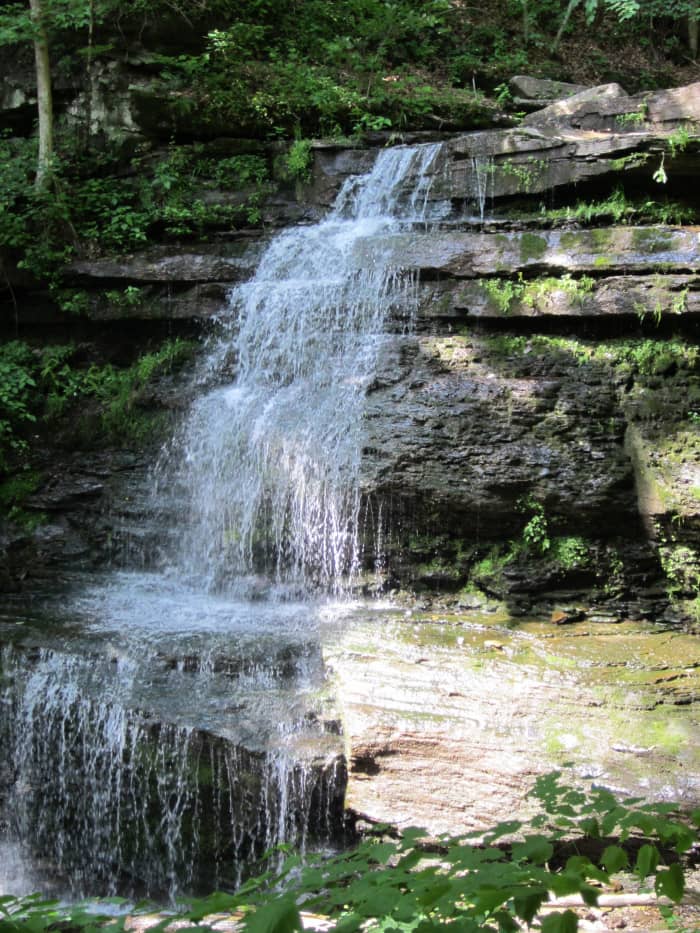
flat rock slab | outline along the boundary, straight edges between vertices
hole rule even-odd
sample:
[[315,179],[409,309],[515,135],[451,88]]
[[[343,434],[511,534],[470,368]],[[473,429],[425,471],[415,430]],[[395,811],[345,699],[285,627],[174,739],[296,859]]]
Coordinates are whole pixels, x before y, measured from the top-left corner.
[[387,240],[387,247],[401,267],[419,269],[425,277],[441,275],[459,278],[472,278],[497,274],[513,275],[519,272],[586,273],[609,274],[613,272],[642,273],[649,271],[696,273],[700,267],[700,229],[696,227],[679,228],[658,226],[643,227],[613,227],[589,230],[553,230],[530,232],[481,233],[436,231],[429,234],[402,234]]
[[536,277],[522,282],[508,282],[472,280],[454,282],[426,283],[421,292],[419,325],[434,326],[437,321],[463,321],[471,319],[498,320],[513,320],[519,318],[596,318],[614,316],[630,316],[642,321],[660,322],[662,318],[679,319],[700,314],[700,277],[693,275],[631,275],[596,278],[585,276],[578,278],[566,273],[559,276]]
[[179,282],[192,283],[225,282],[232,283],[246,279],[253,273],[258,257],[256,249],[250,250],[248,242],[225,244],[197,244],[196,249],[176,246],[163,246],[119,258],[76,261],[68,266],[66,272],[67,277],[85,284],[91,281],[97,285],[105,283],[118,283],[123,280],[135,283],[158,283]]
[[572,761],[572,781],[587,777],[618,791],[653,798],[670,798],[695,806],[700,799],[700,760],[697,741],[700,734],[700,649],[695,638],[646,625],[580,623],[562,628],[540,621],[513,622],[504,616],[445,617],[397,613],[392,620],[353,628],[325,657],[334,670],[349,750],[350,769],[347,804],[371,820],[427,827],[431,833],[456,833],[483,828],[504,818],[528,817],[533,807],[525,796],[535,777]]

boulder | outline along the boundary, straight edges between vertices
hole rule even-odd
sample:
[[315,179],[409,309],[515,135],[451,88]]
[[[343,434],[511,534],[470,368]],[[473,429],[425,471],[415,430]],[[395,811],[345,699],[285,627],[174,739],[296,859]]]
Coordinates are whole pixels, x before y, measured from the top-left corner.
[[619,103],[627,104],[632,100],[618,83],[611,83],[587,88],[562,100],[557,100],[545,108],[527,116],[522,122],[526,125],[534,125],[539,126],[547,124],[561,125],[568,124],[578,127],[581,114],[607,113],[606,107],[613,100],[615,108]]
[[526,117],[522,123],[532,126],[567,126],[578,129],[604,131],[618,131],[624,127],[649,130],[653,132],[671,132],[679,126],[695,126],[700,120],[700,81],[687,86],[630,96],[617,84],[602,85],[553,104]]
[[589,90],[587,86],[549,79],[535,77],[527,75],[515,75],[508,82],[509,89],[514,96],[530,100],[558,100],[571,97]]

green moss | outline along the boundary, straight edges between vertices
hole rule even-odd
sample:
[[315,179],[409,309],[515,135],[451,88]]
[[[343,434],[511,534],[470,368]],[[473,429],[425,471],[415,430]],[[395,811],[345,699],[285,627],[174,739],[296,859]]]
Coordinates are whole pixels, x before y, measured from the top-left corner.
[[520,257],[522,262],[539,259],[544,255],[547,249],[547,241],[544,237],[528,232],[520,235]]
[[593,249],[600,251],[605,251],[609,249],[612,244],[614,237],[613,232],[608,229],[600,228],[598,229],[594,229],[588,232],[588,236],[593,247]]
[[672,232],[655,228],[645,229],[635,229],[632,233],[632,243],[635,249],[646,254],[652,253],[666,252],[672,250],[674,243],[674,237]]
[[566,231],[561,233],[559,241],[561,248],[567,251],[572,252],[578,249],[581,244],[581,234],[571,231]]
[[650,153],[640,152],[635,153],[612,160],[611,164],[614,171],[625,171],[638,168],[646,165],[650,157]]

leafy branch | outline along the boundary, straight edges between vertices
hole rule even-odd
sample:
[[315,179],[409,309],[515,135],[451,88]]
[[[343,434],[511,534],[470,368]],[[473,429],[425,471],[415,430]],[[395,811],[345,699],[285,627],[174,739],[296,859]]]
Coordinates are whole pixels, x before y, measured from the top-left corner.
[[[569,904],[573,894],[585,905],[594,906],[613,874],[630,868],[642,886],[651,878],[656,895],[677,903],[684,896],[685,880],[679,857],[694,847],[700,811],[691,814],[690,822],[681,819],[676,804],[645,804],[639,799],[619,800],[606,789],[577,790],[563,785],[559,771],[538,779],[532,793],[544,811],[530,822],[505,821],[483,833],[471,833],[464,837],[428,839],[423,829],[405,829],[400,839],[368,838],[351,851],[330,857],[290,855],[279,873],[269,872],[247,881],[234,895],[218,892],[173,911],[162,912],[155,929],[166,930],[187,922],[207,931],[211,915],[233,915],[245,933],[288,933],[303,929],[301,911],[324,915],[324,929],[353,933],[357,930],[443,932],[446,926],[468,933],[487,931],[514,933],[538,918],[542,933],[576,933],[579,919],[573,909],[556,910],[552,897]],[[81,906],[68,907],[34,898],[0,898],[0,933],[16,933],[26,921],[36,933],[61,923],[75,930],[123,930],[126,917],[100,917]],[[599,843],[600,854],[593,859],[577,851],[557,867],[558,852],[566,838],[581,850],[587,840]],[[630,855],[633,835],[638,843],[634,859]]]

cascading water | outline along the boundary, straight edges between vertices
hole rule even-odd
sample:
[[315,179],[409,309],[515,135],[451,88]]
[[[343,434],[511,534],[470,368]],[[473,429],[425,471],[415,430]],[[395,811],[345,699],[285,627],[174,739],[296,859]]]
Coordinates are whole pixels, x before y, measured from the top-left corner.
[[[40,649],[10,645],[0,648],[3,682],[0,742],[7,759],[0,773],[0,798],[12,840],[23,840],[38,883],[51,879],[74,895],[114,893],[174,897],[179,891],[238,884],[247,865],[274,845],[333,839],[340,830],[344,766],[337,736],[324,733],[324,723],[310,718],[309,692],[317,692],[324,679],[319,645],[307,624],[301,632],[295,612],[284,616],[255,617],[260,633],[233,617],[231,604],[220,605],[221,620],[231,631],[221,632],[210,606],[199,607],[207,616],[205,627],[175,634],[154,623],[154,613],[165,608],[161,595],[142,592],[140,603],[148,625],[125,633],[91,630],[87,620],[78,642]],[[114,586],[109,616],[119,621],[121,592]],[[11,882],[0,863],[0,894]],[[278,626],[274,642],[265,622]]]
[[178,562],[190,578],[224,590],[251,573],[262,572],[280,580],[334,591],[357,570],[361,559],[359,476],[363,402],[390,315],[409,321],[415,306],[415,276],[397,266],[387,248],[394,233],[432,218],[429,196],[440,148],[439,144],[381,151],[370,174],[346,181],[328,218],[318,225],[290,230],[272,240],[252,281],[232,290],[226,332],[215,344],[206,365],[214,371],[232,351],[239,369],[236,381],[207,394],[196,403],[176,445],[181,453],[171,462],[166,478],[179,477],[181,493],[191,504]]
[[[0,768],[0,803],[9,828],[0,844],[35,856],[74,893],[176,893],[214,883],[236,884],[249,861],[273,844],[334,838],[342,821],[344,758],[333,711],[325,706],[319,611],[307,600],[312,591],[338,592],[368,557],[362,553],[360,474],[363,402],[389,325],[409,327],[417,297],[415,276],[396,263],[396,234],[441,217],[446,206],[431,200],[431,185],[439,173],[440,145],[382,150],[368,176],[348,179],[324,222],[282,233],[270,242],[253,280],[234,289],[222,328],[203,365],[208,382],[220,382],[233,359],[237,381],[206,392],[194,405],[158,474],[158,491],[187,503],[187,518],[177,532],[182,547],[169,555],[169,574],[120,573],[88,587],[62,607],[51,638],[41,618],[31,638],[29,622],[18,639],[10,619],[11,645],[0,651],[4,716],[0,718],[0,739],[9,765]],[[251,573],[306,593],[306,602],[243,599]]]
[[492,156],[474,156],[470,159],[471,167],[471,179],[470,192],[479,212],[479,218],[483,224],[485,212],[489,189],[493,192],[494,161]]

